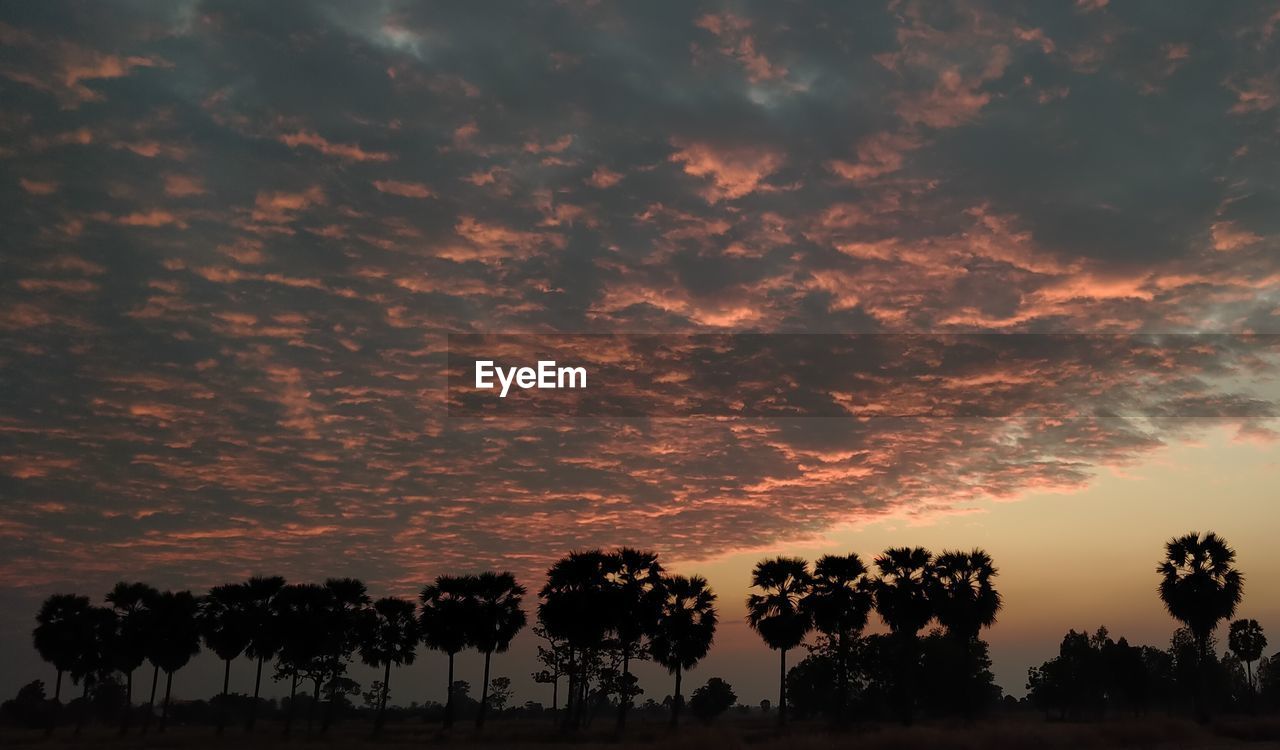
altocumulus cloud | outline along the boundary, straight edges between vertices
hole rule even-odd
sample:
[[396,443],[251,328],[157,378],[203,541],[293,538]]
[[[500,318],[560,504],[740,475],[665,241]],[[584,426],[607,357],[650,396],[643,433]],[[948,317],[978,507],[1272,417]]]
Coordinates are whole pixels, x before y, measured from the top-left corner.
[[[7,585],[24,592],[145,572],[161,583],[199,586],[256,569],[303,578],[348,571],[403,593],[438,571],[492,561],[532,575],[566,547],[627,541],[687,559],[819,532],[832,524],[895,514],[966,512],[973,500],[1086,482],[1098,466],[1128,461],[1195,428],[1178,420],[533,420],[447,420],[445,334],[476,331],[651,332],[1276,332],[1280,272],[1276,121],[1280,96],[1280,14],[1261,4],[1147,6],[1155,21],[1118,4],[894,3],[508,4],[499,16],[456,5],[182,2],[157,7],[13,3],[0,10],[0,172],[5,241],[0,253],[0,534]],[[1268,364],[1235,349],[1165,381],[1168,399],[1236,399],[1228,383]],[[998,389],[1056,388],[1054,372],[981,373],[962,363],[949,386],[978,401]],[[1131,374],[1123,358],[1092,362],[1088,377],[1120,388]],[[1269,405],[1249,402],[1244,434],[1267,438]],[[346,550],[347,571],[330,570],[333,549]]]

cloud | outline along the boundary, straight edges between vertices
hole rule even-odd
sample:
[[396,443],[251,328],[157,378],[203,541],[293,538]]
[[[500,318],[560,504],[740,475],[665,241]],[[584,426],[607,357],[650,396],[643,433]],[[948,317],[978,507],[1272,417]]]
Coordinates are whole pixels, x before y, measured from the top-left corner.
[[421,183],[390,180],[376,180],[372,183],[379,192],[386,193],[403,197],[420,199],[432,197],[434,193],[426,186]]
[[670,155],[669,160],[683,165],[682,170],[690,176],[709,179],[711,184],[700,192],[709,203],[740,198],[757,190],[764,179],[776,171],[782,164],[782,157],[770,151],[745,147],[726,148],[705,143],[690,143],[677,140],[672,143],[676,150]]
[[383,152],[367,151],[358,145],[331,142],[313,131],[299,131],[278,136],[279,141],[295,149],[301,147],[313,149],[323,154],[346,160],[358,162],[385,162],[394,159],[393,155]]
[[[153,8],[64,14],[12,3],[0,11],[7,95],[0,127],[6,282],[0,283],[1,438],[9,449],[0,470],[0,566],[13,586],[109,582],[142,569],[159,581],[196,585],[256,569],[303,578],[344,571],[408,589],[443,570],[499,563],[535,573],[551,556],[584,544],[649,543],[685,560],[821,532],[833,524],[950,512],[970,500],[1087,483],[1095,472],[1194,433],[1185,421],[1149,419],[893,420],[448,420],[445,333],[466,331],[887,333],[1280,332],[1280,190],[1272,102],[1276,27],[1267,8],[1161,5],[1152,23],[1120,4],[1046,8],[968,0],[943,7],[906,1],[880,5],[766,4],[725,9],[681,4],[543,4],[493,14],[360,4],[336,8],[210,7],[189,18]],[[1075,397],[1086,380],[1114,395],[1133,383],[1135,360],[1095,361],[1091,370],[974,365],[968,357],[932,385],[954,405],[1026,393]],[[1228,370],[1244,382],[1267,372],[1268,359],[1222,352],[1158,383],[1170,409],[1254,404],[1215,379]],[[824,404],[873,410],[929,398],[929,390],[873,380],[863,390],[826,383]],[[750,382],[761,403],[785,405],[786,378]],[[1242,421],[1241,439],[1264,439],[1275,426],[1260,416]],[[678,392],[688,371],[656,372]],[[629,351],[600,347],[592,355],[626,362]],[[337,572],[326,550],[349,551]]]

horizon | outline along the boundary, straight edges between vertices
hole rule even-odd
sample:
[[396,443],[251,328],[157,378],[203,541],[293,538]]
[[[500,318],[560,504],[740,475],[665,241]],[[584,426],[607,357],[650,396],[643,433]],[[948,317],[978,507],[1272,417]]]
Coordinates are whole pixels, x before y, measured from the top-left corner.
[[[31,645],[39,602],[54,592],[101,597],[120,579],[197,592],[262,573],[299,583],[352,575],[377,596],[411,597],[438,575],[509,569],[526,587],[530,625],[547,567],[570,550],[627,546],[656,551],[670,572],[706,576],[719,598],[717,642],[685,680],[685,695],[712,676],[727,679],[748,706],[777,696],[775,656],[745,621],[752,565],[766,556],[858,553],[866,563],[891,546],[990,552],[1004,606],[982,635],[1005,695],[1023,696],[1029,670],[1052,658],[1069,628],[1167,649],[1176,627],[1156,592],[1165,541],[1190,531],[1219,532],[1236,550],[1245,593],[1236,615],[1280,629],[1280,551],[1268,537],[1280,444],[1280,7],[1091,1],[1022,9],[999,1],[839,3],[512,4],[501,14],[407,2],[250,4],[188,0],[161,5],[17,4],[0,10],[0,217],[0,661],[0,699],[53,672]],[[426,649],[392,681],[392,704],[442,699],[441,656]],[[523,700],[546,701],[528,629],[493,664]],[[204,699],[218,691],[221,666],[204,654],[176,676],[175,695]],[[515,366],[576,368],[569,388],[525,387]],[[665,671],[641,664],[642,700],[671,692]],[[356,659],[351,672],[363,686],[377,677]],[[232,686],[248,684],[250,670],[237,661]],[[476,686],[476,654],[458,662]],[[480,363],[492,365],[492,389],[480,385]]]

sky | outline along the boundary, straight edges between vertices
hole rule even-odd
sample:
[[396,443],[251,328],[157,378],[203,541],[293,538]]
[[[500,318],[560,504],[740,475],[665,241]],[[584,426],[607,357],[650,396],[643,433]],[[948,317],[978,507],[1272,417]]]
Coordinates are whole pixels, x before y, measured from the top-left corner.
[[[24,3],[0,7],[0,641],[0,695],[46,673],[29,645],[37,603],[55,590],[99,595],[121,578],[196,589],[262,572],[300,581],[354,574],[375,593],[411,596],[436,574],[510,568],[535,592],[548,563],[571,549],[628,544],[656,549],[674,570],[705,573],[720,594],[724,622],[714,651],[695,679],[722,672],[751,701],[773,694],[772,658],[741,621],[750,565],[764,555],[855,550],[868,559],[892,543],[990,550],[1007,606],[990,637],[999,683],[1020,694],[1026,668],[1051,656],[1066,629],[1105,625],[1162,644],[1173,628],[1154,597],[1154,566],[1165,538],[1214,527],[1238,547],[1251,616],[1275,615],[1280,565],[1258,530],[1274,499],[1280,282],[1280,4],[1080,1],[1049,6],[990,1],[923,3],[506,3],[499,12],[454,3]],[[774,381],[810,389],[833,403],[892,404],[895,418],[686,416],[642,392],[645,418],[450,417],[448,334],[679,334],[888,334],[893,376],[879,380],[809,359],[802,377],[773,361],[728,388],[757,402]],[[911,335],[1028,334],[1231,334],[1227,339],[1161,338],[1157,353],[1058,347],[1025,361],[962,348],[932,357]],[[654,363],[613,345],[585,352],[647,383]],[[1002,404],[984,419],[901,410],[944,393],[948,405]],[[506,658],[521,698],[534,698],[528,637]],[[433,655],[406,676],[406,701],[433,695]]]

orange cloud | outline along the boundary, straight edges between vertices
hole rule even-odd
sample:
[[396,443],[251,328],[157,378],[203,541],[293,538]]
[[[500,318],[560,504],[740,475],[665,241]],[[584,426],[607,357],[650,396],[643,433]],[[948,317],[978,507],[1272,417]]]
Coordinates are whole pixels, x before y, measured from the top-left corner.
[[841,160],[834,160],[827,163],[829,169],[844,179],[856,182],[867,180],[897,171],[902,167],[906,153],[920,147],[921,141],[912,135],[882,132],[867,137],[860,141],[856,148],[859,162],[853,163]]
[[669,158],[670,162],[681,163],[686,174],[701,178],[709,178],[711,184],[700,192],[709,203],[740,198],[758,190],[762,181],[782,166],[783,160],[780,155],[766,149],[741,147],[737,148],[722,148],[707,144],[673,140],[672,145],[677,149]]
[[41,181],[24,178],[20,178],[19,183],[22,189],[31,195],[44,196],[50,195],[58,191],[59,185],[56,181]]
[[394,156],[388,153],[368,151],[355,144],[345,144],[331,142],[313,131],[305,130],[293,133],[283,134],[276,139],[292,148],[307,147],[329,156],[334,156],[344,160],[360,162],[385,162],[393,160]]
[[376,180],[372,183],[378,191],[403,197],[422,199],[433,197],[434,193],[426,186],[421,183],[390,180]]
[[172,197],[186,197],[205,194],[207,192],[201,179],[193,176],[177,174],[169,174],[164,176],[164,193]]
[[702,28],[718,38],[721,43],[717,50],[722,54],[736,61],[746,71],[748,80],[752,83],[777,80],[785,77],[788,72],[786,67],[772,63],[765,55],[758,51],[755,37],[746,31],[751,27],[750,21],[742,17],[729,13],[722,14],[706,14],[695,20],[695,26]]
[[615,185],[623,179],[624,175],[602,166],[595,169],[585,182],[590,186],[599,189],[606,189]]

